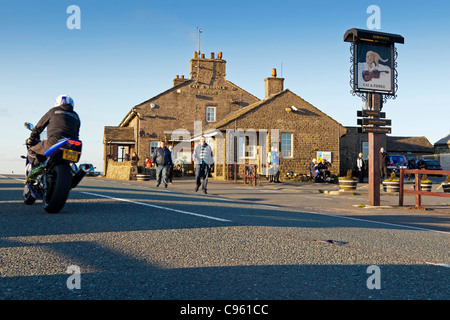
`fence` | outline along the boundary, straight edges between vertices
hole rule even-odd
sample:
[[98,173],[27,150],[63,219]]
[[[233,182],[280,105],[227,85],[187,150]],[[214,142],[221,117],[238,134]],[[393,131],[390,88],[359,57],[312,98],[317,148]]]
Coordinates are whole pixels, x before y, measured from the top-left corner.
[[[420,185],[421,175],[450,175],[450,171],[434,170],[421,170],[413,169],[415,170],[405,169],[400,169],[400,179],[399,202],[399,206],[403,206],[404,200],[404,194],[406,193],[415,195],[415,207],[418,208],[422,207],[422,196],[431,196],[446,197],[450,197],[450,193],[442,193],[427,191],[422,191]],[[406,174],[410,173],[415,175],[415,185],[414,190],[404,190],[404,176],[406,172]]]

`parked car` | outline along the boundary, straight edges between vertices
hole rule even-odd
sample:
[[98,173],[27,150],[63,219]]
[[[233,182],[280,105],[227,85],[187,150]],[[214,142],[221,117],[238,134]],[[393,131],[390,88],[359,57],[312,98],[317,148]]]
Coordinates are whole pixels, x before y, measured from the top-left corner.
[[403,155],[390,155],[390,161],[387,167],[388,171],[390,172],[394,172],[398,173],[400,169],[408,169],[408,162],[405,156]]
[[442,167],[439,162],[435,160],[422,159],[416,161],[416,167],[417,169],[434,170],[442,170]]
[[93,164],[88,163],[84,165],[90,166],[89,167],[89,171],[86,174],[86,176],[95,176],[95,177],[103,174],[102,173],[102,172],[95,171],[96,167],[93,166]]

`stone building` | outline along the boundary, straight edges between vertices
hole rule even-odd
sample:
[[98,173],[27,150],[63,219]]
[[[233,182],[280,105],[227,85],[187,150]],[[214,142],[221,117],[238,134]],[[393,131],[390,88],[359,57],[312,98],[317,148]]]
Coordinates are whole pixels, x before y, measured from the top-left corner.
[[[405,155],[407,159],[420,159],[428,155],[433,155],[433,146],[426,137],[422,136],[414,137],[406,137],[385,135],[381,135],[380,146],[384,148],[389,155]],[[360,152],[363,153],[363,158],[368,159],[369,145],[367,133],[358,133],[358,127],[346,127],[347,131],[347,134],[341,138],[340,144],[341,164],[341,175],[348,170],[355,169],[357,156]]]
[[339,147],[341,138],[346,132],[346,128],[288,89],[284,89],[284,79],[277,77],[275,68],[270,77],[264,79],[265,97],[261,100],[226,79],[226,63],[220,52],[216,58],[213,52],[208,59],[196,52],[190,62],[190,79],[176,75],[171,88],[133,107],[125,116],[117,127],[105,126],[104,143],[105,174],[110,177],[117,168],[117,164],[124,161],[124,154],[133,150],[139,155],[138,168],[143,166],[145,157],[150,156],[160,140],[164,140],[167,145],[174,145],[175,150],[174,154],[177,159],[183,158],[189,164],[192,150],[201,135],[205,135],[213,148],[216,162],[215,178],[226,178],[228,166],[234,162],[256,164],[260,173],[264,173],[267,152],[274,146],[278,148],[281,156],[280,170],[282,175],[289,171],[306,174],[312,159],[317,157],[319,152],[326,154],[332,164],[331,172],[339,175],[340,161]]
[[450,171],[450,134],[448,134],[448,135],[438,140],[434,145],[435,154],[437,155],[437,159],[440,163],[443,169],[443,170]]

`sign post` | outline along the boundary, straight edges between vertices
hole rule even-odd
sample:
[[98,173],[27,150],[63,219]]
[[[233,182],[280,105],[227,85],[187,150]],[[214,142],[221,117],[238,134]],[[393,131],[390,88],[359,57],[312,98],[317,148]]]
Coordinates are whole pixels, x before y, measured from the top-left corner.
[[391,120],[383,119],[385,114],[381,112],[384,100],[388,98],[396,98],[397,82],[396,60],[397,54],[394,43],[404,43],[404,38],[398,35],[358,29],[350,29],[344,34],[344,42],[350,42],[352,55],[351,60],[352,64],[351,69],[351,80],[352,94],[361,97],[366,104],[365,109],[358,113],[358,116],[367,117],[357,121],[361,126],[359,132],[368,134],[369,148],[369,154],[368,158],[369,166],[369,204],[373,206],[380,206],[380,186],[381,174],[380,162],[381,134],[391,133],[391,129],[382,126],[391,125]]
[[[380,166],[380,134],[372,132],[368,132],[369,148],[369,160],[368,158],[369,166],[369,205],[376,206],[380,206],[380,181],[381,177]],[[381,94],[371,94],[373,110],[376,111],[381,111],[379,110],[381,103]],[[366,102],[369,104],[369,101]]]

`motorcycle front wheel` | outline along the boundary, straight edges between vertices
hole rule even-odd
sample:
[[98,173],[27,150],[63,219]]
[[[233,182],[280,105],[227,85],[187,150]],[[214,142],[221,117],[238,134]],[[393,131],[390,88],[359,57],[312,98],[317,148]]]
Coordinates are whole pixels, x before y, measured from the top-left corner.
[[69,166],[65,165],[57,165],[48,173],[47,180],[47,185],[45,194],[44,199],[44,210],[49,213],[58,213],[64,206],[68,197],[71,188],[71,184],[72,176]]

